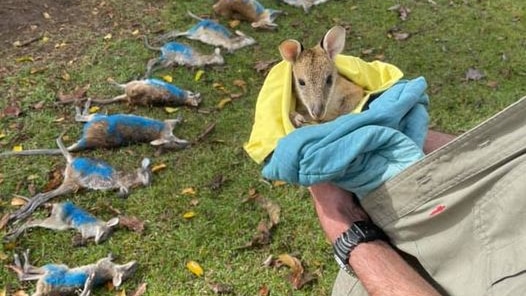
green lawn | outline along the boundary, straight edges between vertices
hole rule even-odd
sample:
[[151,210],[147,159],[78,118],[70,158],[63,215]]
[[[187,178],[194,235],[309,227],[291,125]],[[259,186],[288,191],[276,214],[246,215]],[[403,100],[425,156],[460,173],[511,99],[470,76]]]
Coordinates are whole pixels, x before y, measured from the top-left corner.
[[[155,165],[163,164],[167,167],[156,172],[151,187],[135,189],[127,199],[120,199],[113,192],[83,191],[59,199],[72,201],[107,220],[118,211],[127,216],[135,216],[146,224],[142,234],[121,227],[103,244],[74,247],[71,242],[74,232],[55,232],[35,228],[12,244],[3,244],[0,250],[0,264],[5,265],[11,262],[13,253],[29,248],[35,266],[53,262],[73,266],[91,263],[111,252],[118,256],[118,263],[137,259],[141,268],[122,287],[128,293],[147,282],[147,295],[214,295],[210,284],[219,283],[231,286],[236,295],[258,295],[260,287],[268,287],[272,295],[328,295],[338,269],[332,258],[332,251],[319,227],[306,189],[291,185],[272,186],[260,180],[260,167],[247,156],[242,147],[249,137],[257,96],[265,75],[254,68],[256,63],[281,59],[277,47],[282,40],[290,38],[301,40],[309,47],[315,44],[331,26],[338,24],[351,28],[344,53],[372,61],[379,58],[400,68],[407,78],[425,77],[429,85],[431,126],[435,129],[451,133],[460,134],[526,94],[526,3],[514,0],[488,1],[357,1],[335,0],[314,7],[309,14],[278,1],[260,0],[266,6],[283,10],[287,13],[277,18],[278,29],[274,31],[255,31],[244,21],[236,28],[257,39],[257,45],[225,55],[225,66],[200,68],[205,71],[200,81],[193,79],[199,69],[178,68],[155,72],[155,77],[172,76],[176,85],[202,93],[203,101],[200,110],[182,107],[170,115],[162,108],[131,107],[121,104],[102,106],[99,112],[130,113],[162,119],[183,115],[184,122],[174,130],[180,138],[195,139],[210,124],[215,123],[215,129],[201,141],[188,149],[156,155],[153,148],[145,144],[110,150],[86,151],[82,155],[104,159],[117,167],[130,170],[138,167],[142,157],[150,157]],[[3,152],[21,144],[24,149],[55,148],[55,137],[66,130],[66,145],[74,143],[83,125],[74,122],[74,108],[70,105],[54,105],[59,92],[70,93],[77,87],[89,85],[88,96],[107,99],[120,93],[105,81],[109,76],[122,83],[144,75],[146,61],[158,54],[145,48],[142,41],[143,34],[153,37],[162,30],[186,29],[196,22],[185,14],[187,10],[200,15],[212,13],[212,1],[138,1],[106,0],[103,11],[113,11],[112,19],[95,31],[86,29],[78,30],[73,34],[50,34],[48,42],[39,41],[24,49],[12,48],[0,59],[0,64],[9,69],[0,82],[0,111],[6,110],[8,102],[18,102],[22,112],[19,116],[0,116],[0,148]],[[2,215],[16,208],[10,204],[14,194],[28,196],[43,189],[50,180],[49,172],[64,167],[65,161],[61,156],[7,157],[0,159],[0,211]],[[281,207],[280,223],[272,230],[271,244],[239,250],[252,239],[260,220],[267,217],[266,211],[255,203],[243,202],[253,189]],[[298,257],[307,271],[318,274],[317,280],[295,291],[288,280],[289,267],[267,267],[262,264],[269,255],[278,256],[287,253]],[[21,283],[10,269],[0,268],[0,292],[4,287],[9,295],[22,288],[31,294],[36,286],[32,283]],[[191,260],[198,262],[204,270],[204,276],[198,278],[184,267]],[[216,86],[221,85],[231,94],[243,93],[221,109],[215,108],[227,95]],[[398,3],[411,10],[406,21],[389,8]],[[180,39],[204,52],[211,53],[213,48],[195,41]],[[467,79],[466,74],[471,67],[485,76],[479,80]],[[225,179],[218,190],[209,186],[219,175]],[[100,288],[95,295],[116,295],[116,291]],[[395,30],[410,34],[408,39],[397,40]],[[195,212],[196,216],[188,220],[182,216],[189,211]],[[246,82],[246,92],[236,85],[238,80]],[[183,190],[192,187],[195,195],[184,194]],[[34,215],[43,216],[47,212],[40,210]],[[60,42],[66,42],[66,46],[54,48]],[[228,25],[228,21],[220,18],[222,25]]]

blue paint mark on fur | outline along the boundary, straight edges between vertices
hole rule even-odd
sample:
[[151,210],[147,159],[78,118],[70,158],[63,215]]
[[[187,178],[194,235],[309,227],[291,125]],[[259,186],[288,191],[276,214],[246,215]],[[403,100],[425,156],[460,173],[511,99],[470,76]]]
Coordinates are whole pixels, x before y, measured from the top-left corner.
[[166,58],[167,55],[172,54],[180,54],[186,58],[187,59],[191,59],[193,54],[193,49],[190,47],[186,45],[176,42],[169,42],[164,44],[161,48],[161,58]]
[[265,10],[264,6],[262,4],[255,0],[253,0],[248,2],[253,2],[251,3],[254,7],[257,15],[261,15]]
[[[93,139],[88,139],[91,129],[97,129],[101,122],[106,129],[101,133],[106,135],[107,138],[111,138],[113,143],[117,146],[130,143],[134,141],[141,141],[143,140],[128,134],[123,134],[122,130],[127,130],[134,129],[143,131],[147,130],[149,134],[158,134],[163,130],[165,125],[164,122],[144,117],[134,115],[122,114],[107,115],[95,114],[93,118],[84,125],[83,130],[83,136],[77,143],[79,149],[83,149],[94,146],[87,141],[93,141]],[[152,141],[155,137],[151,139]]]
[[146,79],[145,82],[150,85],[151,85],[165,89],[169,92],[174,96],[184,98],[186,94],[186,92],[185,92],[179,88],[173,85],[157,79]]
[[78,157],[72,161],[71,165],[75,172],[80,173],[81,177],[85,177],[90,176],[97,175],[105,179],[111,179],[115,172],[112,166],[111,166],[105,162],[98,160],[88,158]]
[[63,204],[63,209],[64,213],[69,219],[74,227],[78,227],[87,224],[93,223],[97,221],[97,219],[89,213],[82,209],[76,206],[70,202],[66,202],[64,203]]
[[230,38],[233,34],[227,29],[223,26],[214,21],[206,19],[201,21],[196,25],[190,29],[188,33],[192,35],[196,33],[198,30],[202,28],[202,29],[214,31],[228,38]]
[[48,264],[41,267],[47,271],[47,274],[44,278],[44,282],[49,285],[55,287],[82,287],[86,281],[88,277],[87,273],[83,271],[72,272],[67,266],[64,265]]

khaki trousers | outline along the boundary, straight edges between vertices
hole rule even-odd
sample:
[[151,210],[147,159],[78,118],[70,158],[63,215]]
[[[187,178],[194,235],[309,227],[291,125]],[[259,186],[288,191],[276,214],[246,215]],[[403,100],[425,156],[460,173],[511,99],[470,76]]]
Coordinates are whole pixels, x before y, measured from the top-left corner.
[[[526,97],[439,149],[430,154],[389,181],[362,200],[362,205],[375,223],[384,229],[398,249],[416,258],[421,265],[416,267],[431,278],[437,288],[445,295],[473,296],[488,295],[526,295]],[[333,289],[333,295],[368,295],[357,279],[340,271]]]

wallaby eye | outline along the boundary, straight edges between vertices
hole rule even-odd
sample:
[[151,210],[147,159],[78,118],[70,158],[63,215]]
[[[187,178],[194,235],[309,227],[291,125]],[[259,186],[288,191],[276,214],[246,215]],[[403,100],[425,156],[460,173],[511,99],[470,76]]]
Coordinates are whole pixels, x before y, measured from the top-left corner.
[[302,79],[298,79],[298,82],[300,86],[305,86],[305,81]]
[[333,81],[333,76],[331,75],[329,75],[326,80],[326,84],[328,85],[332,85]]

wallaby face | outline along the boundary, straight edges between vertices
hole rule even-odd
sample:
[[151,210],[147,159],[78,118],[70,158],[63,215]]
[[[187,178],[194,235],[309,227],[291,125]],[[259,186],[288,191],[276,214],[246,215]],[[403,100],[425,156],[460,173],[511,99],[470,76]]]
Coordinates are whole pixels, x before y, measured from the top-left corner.
[[[361,96],[364,90],[353,93],[358,89],[348,90],[358,87],[351,82],[340,76],[334,63],[334,59],[336,55],[342,52],[345,44],[345,29],[340,26],[335,26],[327,32],[319,44],[306,50],[301,43],[295,40],[291,39],[285,41],[280,44],[279,50],[283,59],[292,64],[293,87],[297,102],[297,110],[301,113],[302,109],[306,109],[306,114],[302,114],[303,116],[308,115],[313,121],[327,121],[331,119],[327,117],[327,112],[330,108],[332,113],[334,113],[332,109],[338,109],[351,96]],[[341,113],[349,111],[341,109]]]
[[324,117],[328,103],[334,90],[336,79],[338,74],[333,59],[338,54],[343,50],[345,42],[345,30],[341,27],[335,27],[328,31],[319,44],[312,48],[308,49],[304,49],[301,43],[295,40],[287,40],[282,43],[279,48],[283,58],[291,63],[292,67],[294,88],[297,98],[307,110],[310,116],[315,120],[320,120]]

